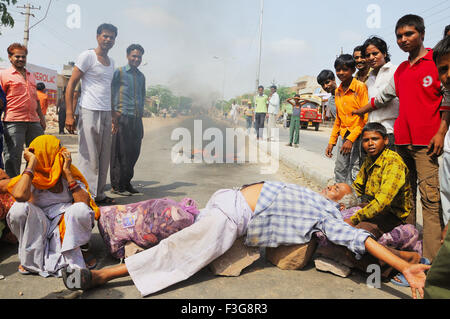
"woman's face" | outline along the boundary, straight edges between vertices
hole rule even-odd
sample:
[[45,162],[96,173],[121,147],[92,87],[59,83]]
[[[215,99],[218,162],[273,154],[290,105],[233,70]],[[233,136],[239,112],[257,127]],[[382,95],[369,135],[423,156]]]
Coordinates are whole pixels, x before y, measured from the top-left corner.
[[386,59],[386,54],[383,54],[377,47],[373,45],[369,45],[366,49],[366,59],[370,67],[376,70],[379,70],[385,63],[386,65],[385,57]]

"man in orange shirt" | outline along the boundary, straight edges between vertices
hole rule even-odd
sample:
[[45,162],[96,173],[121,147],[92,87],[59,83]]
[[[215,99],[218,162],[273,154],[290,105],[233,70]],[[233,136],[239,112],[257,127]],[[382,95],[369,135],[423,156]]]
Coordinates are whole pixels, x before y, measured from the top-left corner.
[[339,151],[336,158],[335,171],[335,179],[337,183],[345,183],[352,184],[356,177],[360,169],[361,156],[360,147],[360,135],[367,121],[367,115],[363,118],[353,115],[352,112],[367,104],[368,100],[368,91],[365,84],[357,80],[352,76],[356,69],[356,63],[352,56],[348,54],[343,54],[336,59],[335,64],[336,74],[342,83],[336,90],[335,97],[335,101],[337,113],[329,143],[325,153],[327,157],[331,158],[333,148],[337,143]]
[[48,105],[48,97],[46,93],[44,92],[45,88],[46,88],[44,83],[40,82],[36,84],[37,94],[37,95],[40,105],[42,113],[45,117],[47,111]]
[[4,139],[5,143],[4,156],[6,173],[12,178],[20,174],[22,155],[24,144],[28,145],[32,141],[38,136],[43,135],[46,126],[45,119],[38,102],[35,80],[33,74],[26,70],[26,62],[28,51],[26,47],[18,43],[14,43],[8,47],[7,51],[12,67],[8,69],[4,70],[0,73],[0,84],[4,90],[6,95],[7,104],[3,121],[4,123]]

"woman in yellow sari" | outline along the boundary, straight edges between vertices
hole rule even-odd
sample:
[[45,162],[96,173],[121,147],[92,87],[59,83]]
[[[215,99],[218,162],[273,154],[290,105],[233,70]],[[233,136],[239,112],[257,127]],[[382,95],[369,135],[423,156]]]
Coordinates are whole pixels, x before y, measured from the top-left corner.
[[66,266],[74,268],[84,268],[95,265],[85,263],[82,249],[88,245],[94,223],[94,218],[99,219],[99,210],[90,194],[86,180],[76,167],[72,165],[71,155],[65,147],[61,147],[60,141],[56,137],[48,135],[44,135],[36,138],[24,152],[24,157],[27,163],[25,170],[22,174],[12,179],[8,185],[8,191],[14,197],[16,201],[9,211],[7,218],[8,225],[19,241],[19,257],[20,261],[19,272],[24,274],[31,273],[37,273],[45,277],[52,275],[61,277],[61,269]]

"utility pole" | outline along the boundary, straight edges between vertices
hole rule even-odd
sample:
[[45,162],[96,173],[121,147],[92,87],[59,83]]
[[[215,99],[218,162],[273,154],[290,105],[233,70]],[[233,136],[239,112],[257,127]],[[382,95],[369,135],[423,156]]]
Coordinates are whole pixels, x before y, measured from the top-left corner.
[[263,14],[264,4],[264,0],[261,0],[261,4],[260,21],[259,41],[259,58],[257,74],[256,85],[256,89],[257,91],[260,84],[260,78],[261,66],[262,46],[262,38],[263,18]]
[[26,12],[21,12],[22,15],[25,15],[25,22],[24,37],[24,41],[23,45],[26,47],[28,47],[29,38],[30,26],[30,16],[35,17],[34,14],[31,13],[31,10],[39,10],[42,8],[40,7],[38,8],[33,5],[30,5],[28,2],[28,4],[22,7],[17,7],[17,8],[26,10]]

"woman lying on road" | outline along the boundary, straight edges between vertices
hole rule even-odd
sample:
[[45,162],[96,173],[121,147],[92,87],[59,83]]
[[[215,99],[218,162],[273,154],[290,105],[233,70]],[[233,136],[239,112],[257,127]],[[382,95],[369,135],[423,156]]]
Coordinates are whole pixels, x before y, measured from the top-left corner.
[[153,293],[188,278],[226,252],[233,244],[236,239],[246,233],[246,246],[275,247],[282,245],[308,243],[315,232],[320,231],[333,243],[347,247],[358,259],[367,252],[403,273],[410,284],[413,298],[417,298],[417,289],[422,298],[425,279],[424,271],[431,267],[426,265],[408,263],[375,241],[370,233],[365,230],[352,227],[344,221],[338,208],[351,194],[351,187],[346,184],[336,184],[327,188],[319,194],[298,185],[275,182],[265,182],[244,186],[239,190],[225,189],[217,191],[210,199],[205,208],[201,210],[194,224],[161,241],[158,245],[125,259],[125,264],[99,270],[90,271],[86,269],[77,272],[70,267],[63,269],[63,278],[65,286],[72,290],[84,290],[104,284],[113,279],[130,275],[134,283],[143,296]]
[[87,246],[89,242],[95,218],[99,218],[99,210],[89,193],[87,183],[85,179],[76,167],[72,165],[71,155],[66,148],[60,146],[60,142],[55,136],[44,135],[36,138],[24,152],[24,157],[27,163],[25,171],[20,175],[12,179],[8,185],[8,191],[16,201],[10,209],[6,219],[12,233],[17,237],[19,244],[18,252],[20,261],[19,272],[23,274],[37,273],[45,277],[50,275],[61,276],[61,268],[68,266],[82,268],[95,266],[95,260],[88,261]]

